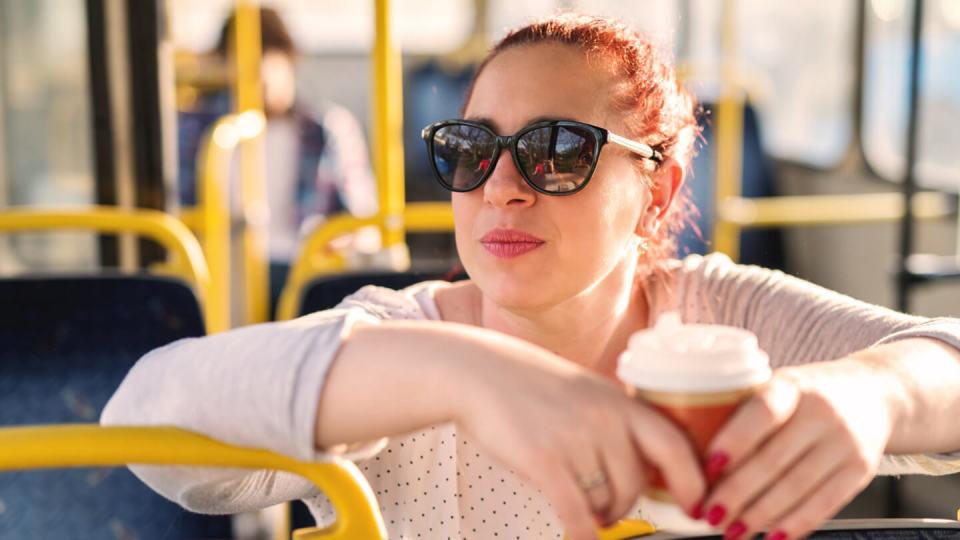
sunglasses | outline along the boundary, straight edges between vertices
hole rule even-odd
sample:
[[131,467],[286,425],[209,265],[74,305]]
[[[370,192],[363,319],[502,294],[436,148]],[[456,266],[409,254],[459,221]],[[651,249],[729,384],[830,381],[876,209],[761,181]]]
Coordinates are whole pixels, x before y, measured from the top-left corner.
[[622,146],[657,165],[663,162],[662,154],[648,145],[619,136],[603,128],[576,121],[562,120],[539,121],[524,127],[512,136],[500,136],[485,124],[464,120],[447,120],[432,124],[423,129],[421,135],[426,144],[430,163],[436,178],[444,188],[456,192],[468,192],[481,186],[493,172],[503,149],[509,148],[514,163],[526,183],[538,192],[549,195],[570,195],[584,188],[595,170],[601,148],[608,142]]

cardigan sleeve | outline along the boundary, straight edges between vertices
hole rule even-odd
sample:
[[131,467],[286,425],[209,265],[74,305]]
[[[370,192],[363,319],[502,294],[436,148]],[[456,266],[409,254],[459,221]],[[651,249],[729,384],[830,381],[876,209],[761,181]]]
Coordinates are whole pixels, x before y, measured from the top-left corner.
[[[665,308],[679,310],[685,321],[731,325],[749,330],[756,334],[760,345],[769,355],[773,368],[837,359],[863,349],[899,340],[920,337],[937,339],[960,351],[960,318],[928,318],[905,314],[857,300],[778,271],[754,266],[735,264],[722,253],[705,256],[688,256],[672,272],[672,296]],[[911,456],[886,456],[880,468],[881,474],[920,473],[925,474],[947,474],[960,471],[960,452]]]
[[[358,322],[373,324],[389,319],[416,319],[424,317],[417,303],[403,293],[377,287],[367,287],[349,297],[335,309],[315,313],[290,321],[255,325],[205,337],[181,340],[147,354],[135,365],[105,407],[100,420],[103,425],[165,425],[188,429],[234,445],[268,449],[300,460],[324,461],[336,456],[354,460],[369,458],[384,447],[386,439],[320,450],[314,447],[316,410],[325,379],[345,334]],[[222,468],[134,466],[130,469],[151,488],[188,509],[202,513],[234,513],[267,507],[279,502],[317,495],[317,491],[310,482],[290,473]]]

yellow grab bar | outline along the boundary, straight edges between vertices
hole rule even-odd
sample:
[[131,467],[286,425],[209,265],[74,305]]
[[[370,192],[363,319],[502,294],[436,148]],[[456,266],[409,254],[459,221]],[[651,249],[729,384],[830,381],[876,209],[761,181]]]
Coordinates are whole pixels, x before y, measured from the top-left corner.
[[[901,218],[904,212],[904,196],[900,193],[874,193],[868,194],[791,196],[752,198],[731,197],[720,202],[719,219],[738,227],[751,228],[784,226],[846,224],[893,221]],[[915,195],[911,202],[917,219],[947,218],[955,210],[947,195],[934,192],[923,192]]]
[[226,115],[218,119],[205,133],[201,146],[197,175],[200,180],[198,204],[198,210],[192,210],[187,214],[197,227],[210,268],[212,300],[217,317],[215,325],[207,330],[212,333],[228,329],[230,325],[230,296],[231,292],[230,249],[231,212],[229,206],[231,159],[236,148],[243,141],[261,134],[265,126],[265,120],[261,112],[252,111],[239,115]]
[[[265,170],[262,126],[242,139],[239,151],[240,167],[239,173],[242,205],[245,226],[242,233],[244,292],[244,324],[268,321],[269,289],[268,285],[267,238],[268,215],[264,180]],[[261,45],[260,2],[252,0],[237,0],[234,33],[234,43],[236,76],[234,80],[234,103],[239,122],[249,121],[265,124],[261,91],[261,77],[260,68],[262,53]]]
[[[343,256],[330,250],[329,245],[333,239],[366,226],[377,225],[383,216],[359,218],[346,214],[339,214],[331,217],[309,235],[303,244],[291,270],[278,302],[277,320],[285,320],[295,318],[299,308],[299,298],[303,287],[314,277],[335,272],[346,268],[346,261]],[[441,202],[421,202],[407,204],[403,211],[403,224],[408,232],[448,232],[453,230],[454,224],[451,203]]]
[[[719,207],[728,197],[739,197],[741,193],[743,118],[744,97],[742,89],[737,86],[736,59],[737,30],[736,25],[736,0],[723,0],[721,7],[721,29],[720,94],[716,107],[716,173],[715,206]],[[739,255],[739,229],[732,224],[721,220],[716,220],[713,233],[714,249],[727,254],[736,261]]]
[[65,229],[84,229],[116,234],[134,233],[157,242],[163,246],[171,256],[169,266],[171,270],[194,286],[203,309],[208,332],[218,328],[221,313],[217,312],[217,305],[210,300],[212,294],[210,273],[200,245],[185,225],[172,216],[156,210],[142,209],[125,209],[103,206],[92,206],[80,208],[11,208],[0,211],[0,232]]
[[283,470],[300,475],[314,483],[330,500],[336,511],[337,521],[329,527],[304,529],[295,533],[294,537],[301,540],[358,539],[386,539],[386,530],[374,494],[357,466],[345,460],[322,463],[303,462],[268,451],[229,445],[192,432],[170,427],[106,427],[93,424],[0,427],[0,470],[12,470],[112,466],[132,464],[209,466]]
[[385,249],[404,244],[404,231],[403,212],[405,199],[404,190],[404,177],[402,120],[402,76],[400,52],[395,43],[391,23],[391,0],[375,0],[375,36],[372,63],[373,102],[372,133],[374,138],[373,153],[374,168],[377,179],[379,202],[378,214],[383,218],[378,220]]

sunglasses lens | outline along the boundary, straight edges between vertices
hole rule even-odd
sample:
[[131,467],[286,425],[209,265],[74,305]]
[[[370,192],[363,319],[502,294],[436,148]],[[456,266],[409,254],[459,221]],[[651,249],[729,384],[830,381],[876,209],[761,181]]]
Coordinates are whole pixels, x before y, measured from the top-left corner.
[[451,124],[435,130],[432,141],[434,165],[439,178],[446,187],[458,191],[465,191],[477,187],[491,165],[496,154],[496,138],[490,133],[474,126]]
[[575,190],[581,186],[590,174],[596,157],[597,139],[591,130],[575,126],[546,126],[531,130],[520,137],[517,146],[517,153],[525,175],[532,183],[546,192],[563,193]]

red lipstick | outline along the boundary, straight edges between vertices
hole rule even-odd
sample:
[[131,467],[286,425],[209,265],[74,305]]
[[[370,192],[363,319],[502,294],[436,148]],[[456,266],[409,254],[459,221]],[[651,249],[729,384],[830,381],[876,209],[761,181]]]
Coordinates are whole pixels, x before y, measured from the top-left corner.
[[545,243],[545,241],[531,234],[519,230],[511,229],[497,228],[490,231],[479,240],[486,250],[496,257],[505,259],[512,258],[522,255],[539,247]]

